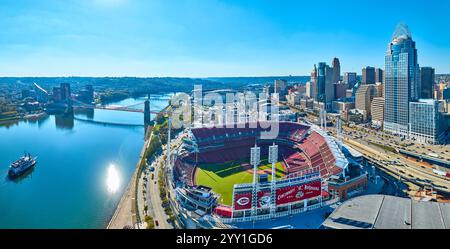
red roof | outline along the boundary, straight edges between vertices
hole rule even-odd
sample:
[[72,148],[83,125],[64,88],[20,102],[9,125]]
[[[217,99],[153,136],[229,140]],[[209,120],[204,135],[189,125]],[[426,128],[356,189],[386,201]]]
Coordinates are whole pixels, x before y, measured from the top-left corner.
[[220,216],[225,217],[231,218],[232,216],[232,208],[228,206],[224,206],[222,205],[215,208],[215,213]]
[[328,197],[330,195],[329,192],[328,192],[324,190],[321,191],[322,197]]

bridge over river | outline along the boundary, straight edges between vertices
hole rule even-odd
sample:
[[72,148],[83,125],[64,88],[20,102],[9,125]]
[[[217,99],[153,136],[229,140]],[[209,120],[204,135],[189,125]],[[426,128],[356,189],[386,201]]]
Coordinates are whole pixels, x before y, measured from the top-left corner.
[[[149,98],[145,101],[126,106],[114,105],[101,105],[87,104],[73,98],[72,98],[70,103],[66,105],[68,110],[73,111],[73,108],[90,109],[106,110],[113,111],[130,112],[137,113],[144,113],[144,122],[141,124],[134,124],[120,123],[104,121],[90,120],[91,119],[74,118],[79,121],[80,121],[93,123],[107,125],[119,126],[138,127],[144,127],[151,124],[151,114],[157,115],[165,113],[166,108],[160,111],[154,111],[150,110],[150,100],[153,98]],[[139,108],[140,106],[144,106],[144,109]]]
[[107,126],[126,127],[145,127],[145,125],[143,124],[134,124],[120,123],[116,122],[102,121],[87,119],[82,118],[74,117],[74,121],[75,120],[86,123],[97,124]]

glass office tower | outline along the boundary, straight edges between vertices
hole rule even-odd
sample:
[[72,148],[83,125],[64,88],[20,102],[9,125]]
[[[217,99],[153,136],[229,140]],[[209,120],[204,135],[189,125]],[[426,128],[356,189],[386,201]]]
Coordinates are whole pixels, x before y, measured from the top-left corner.
[[409,102],[416,101],[420,98],[420,69],[418,63],[416,44],[412,39],[411,35],[407,26],[403,24],[399,24],[395,31],[392,40],[389,44],[387,53],[385,57],[385,107],[384,130],[396,134],[407,137],[409,128]]
[[420,99],[419,101],[410,103],[410,139],[414,140],[420,143],[439,144],[443,139],[445,130],[443,128],[444,121],[441,113],[443,108],[443,103],[432,99]]

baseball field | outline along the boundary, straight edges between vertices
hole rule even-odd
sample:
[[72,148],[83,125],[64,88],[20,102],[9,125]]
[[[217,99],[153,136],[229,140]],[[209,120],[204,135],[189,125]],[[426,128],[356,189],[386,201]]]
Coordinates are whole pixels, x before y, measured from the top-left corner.
[[[199,164],[196,170],[195,177],[196,185],[204,185],[212,188],[214,192],[220,195],[219,203],[232,206],[232,201],[233,187],[235,184],[250,183],[253,181],[253,167],[249,164],[249,160],[245,160],[243,161],[238,161],[225,163],[209,164]],[[269,174],[269,180],[271,180],[271,164],[268,164],[267,159],[262,160],[258,169],[258,174]],[[285,175],[285,170],[281,162],[277,162],[276,165],[276,178],[279,179]]]

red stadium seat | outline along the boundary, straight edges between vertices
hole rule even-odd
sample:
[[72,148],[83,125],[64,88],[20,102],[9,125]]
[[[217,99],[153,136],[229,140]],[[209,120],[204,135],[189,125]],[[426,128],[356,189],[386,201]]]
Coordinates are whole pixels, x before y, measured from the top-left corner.
[[279,156],[286,168],[287,176],[307,172],[319,171],[322,177],[327,177],[333,174],[337,174],[342,170],[334,164],[336,160],[324,137],[314,131],[309,134],[309,127],[297,123],[287,122],[280,122],[278,137],[274,140],[260,140],[260,133],[269,129],[264,129],[259,125],[255,128],[249,128],[248,124],[243,128],[194,128],[191,131],[199,152],[185,155],[179,157],[175,164],[175,173],[179,176],[186,176],[186,183],[190,185],[194,185],[195,163],[222,163],[240,160],[249,160],[250,156],[250,148],[257,143],[261,148],[261,156],[266,157],[268,153],[268,147],[275,142],[279,147]]

